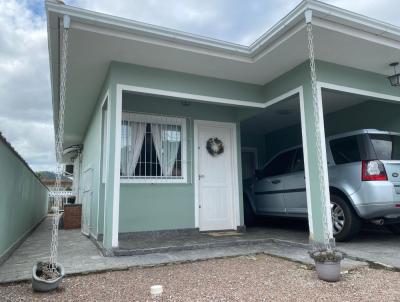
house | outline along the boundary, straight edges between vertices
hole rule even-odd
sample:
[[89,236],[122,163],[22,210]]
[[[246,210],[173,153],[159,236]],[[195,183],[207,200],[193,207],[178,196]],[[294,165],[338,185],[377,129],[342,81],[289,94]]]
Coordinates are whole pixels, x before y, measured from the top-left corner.
[[[279,148],[289,147],[291,134],[284,129],[296,126],[303,145],[307,202],[311,241],[326,245],[332,236],[330,214],[325,137],[326,118],[335,121],[330,130],[343,130],[355,127],[390,127],[400,129],[398,121],[400,89],[391,85],[386,76],[394,74],[389,64],[400,60],[400,28],[317,1],[305,0],[250,46],[243,46],[85,10],[50,1],[46,3],[55,130],[59,127],[60,85],[62,72],[66,71],[63,148],[83,144],[83,149],[63,161],[73,162],[75,171],[80,171],[79,194],[83,207],[83,232],[100,241],[110,251],[118,247],[120,235],[129,233],[174,230],[244,230],[242,183],[242,146],[246,177],[258,164],[262,164]],[[66,52],[66,62],[61,60]]]
[[[56,187],[56,177],[55,173],[47,171],[40,171],[42,172],[37,172],[37,173],[43,184],[45,184],[49,189],[50,190],[54,190]],[[61,181],[61,190],[64,191],[72,190],[72,183],[73,185],[72,179],[69,178],[65,176],[62,176]]]

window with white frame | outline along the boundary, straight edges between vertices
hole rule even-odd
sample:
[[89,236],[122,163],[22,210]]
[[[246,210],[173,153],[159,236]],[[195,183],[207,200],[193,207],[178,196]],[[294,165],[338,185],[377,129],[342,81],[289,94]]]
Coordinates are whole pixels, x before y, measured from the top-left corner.
[[122,181],[139,183],[148,182],[153,183],[162,182],[171,183],[182,182],[186,182],[187,177],[186,148],[186,120],[183,118],[159,116],[126,112],[122,112],[121,142],[121,166],[120,173]]

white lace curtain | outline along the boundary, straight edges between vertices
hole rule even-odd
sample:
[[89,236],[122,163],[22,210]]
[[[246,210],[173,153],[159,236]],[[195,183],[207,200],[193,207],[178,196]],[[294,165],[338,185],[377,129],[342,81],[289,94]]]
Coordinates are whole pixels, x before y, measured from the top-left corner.
[[[146,145],[146,129],[148,124],[150,124],[151,134],[154,148],[161,170],[161,175],[141,175],[144,176],[173,176],[174,167],[177,160],[178,153],[181,142],[181,126],[175,125],[159,124],[143,121],[137,122],[132,120],[130,113],[123,113],[122,132],[121,166],[121,176],[134,176],[136,167],[137,167],[144,143]],[[143,158],[140,162],[146,162],[150,159]]]
[[140,156],[143,143],[146,131],[146,123],[128,121],[126,125],[126,130],[125,145],[122,150],[121,159],[121,169],[122,175],[127,176],[132,176],[135,170]]
[[151,124],[151,131],[155,149],[162,171],[162,175],[167,176],[171,176],[173,171],[174,166],[176,161],[179,148],[180,144],[181,137],[180,132],[175,125],[175,129],[168,129],[169,126],[165,125],[157,124]]

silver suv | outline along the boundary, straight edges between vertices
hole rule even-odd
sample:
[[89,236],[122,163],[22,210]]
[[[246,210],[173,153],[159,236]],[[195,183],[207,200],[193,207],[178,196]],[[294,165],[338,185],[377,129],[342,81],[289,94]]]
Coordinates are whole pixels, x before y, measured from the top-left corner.
[[[362,225],[362,220],[368,220],[376,224],[383,225],[395,233],[400,234],[400,133],[364,129],[330,137],[326,141],[333,228],[334,235],[337,241],[342,241],[350,239],[358,233]],[[245,221],[248,226],[255,223],[256,216],[298,217],[307,218],[307,209],[306,190],[302,147],[298,146],[283,151],[276,155],[262,168],[255,171],[255,177],[244,181],[244,199]]]

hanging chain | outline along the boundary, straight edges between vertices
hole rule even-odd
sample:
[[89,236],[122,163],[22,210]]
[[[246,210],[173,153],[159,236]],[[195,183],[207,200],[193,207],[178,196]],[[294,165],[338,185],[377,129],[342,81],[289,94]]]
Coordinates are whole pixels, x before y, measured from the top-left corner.
[[56,193],[54,198],[53,211],[52,231],[51,246],[50,257],[49,262],[52,270],[56,271],[56,266],[58,254],[58,231],[60,215],[60,208],[62,205],[62,197],[60,193],[62,189],[61,184],[61,180],[63,172],[63,168],[61,162],[62,158],[63,146],[64,124],[65,99],[66,89],[67,61],[68,38],[69,32],[69,28],[64,27],[62,31],[61,55],[60,70],[60,94],[58,126],[58,131],[55,139],[57,164],[56,177],[56,183],[55,187]]
[[320,110],[320,104],[318,98],[317,78],[316,74],[315,61],[314,48],[312,27],[312,23],[308,22],[306,27],[307,31],[309,58],[311,80],[313,103],[313,109],[316,133],[316,141],[317,155],[319,175],[319,186],[322,206],[321,209],[321,213],[323,221],[323,232],[324,236],[323,240],[324,248],[331,250],[334,243],[333,242],[331,237],[331,233],[329,229],[329,225],[331,217],[328,217],[328,206],[330,210],[330,201],[326,200],[325,189],[325,182],[326,182],[324,170],[324,164],[322,160],[323,155],[321,149],[322,147],[320,143],[321,139],[320,131],[318,131],[320,124],[320,118],[319,114]]

